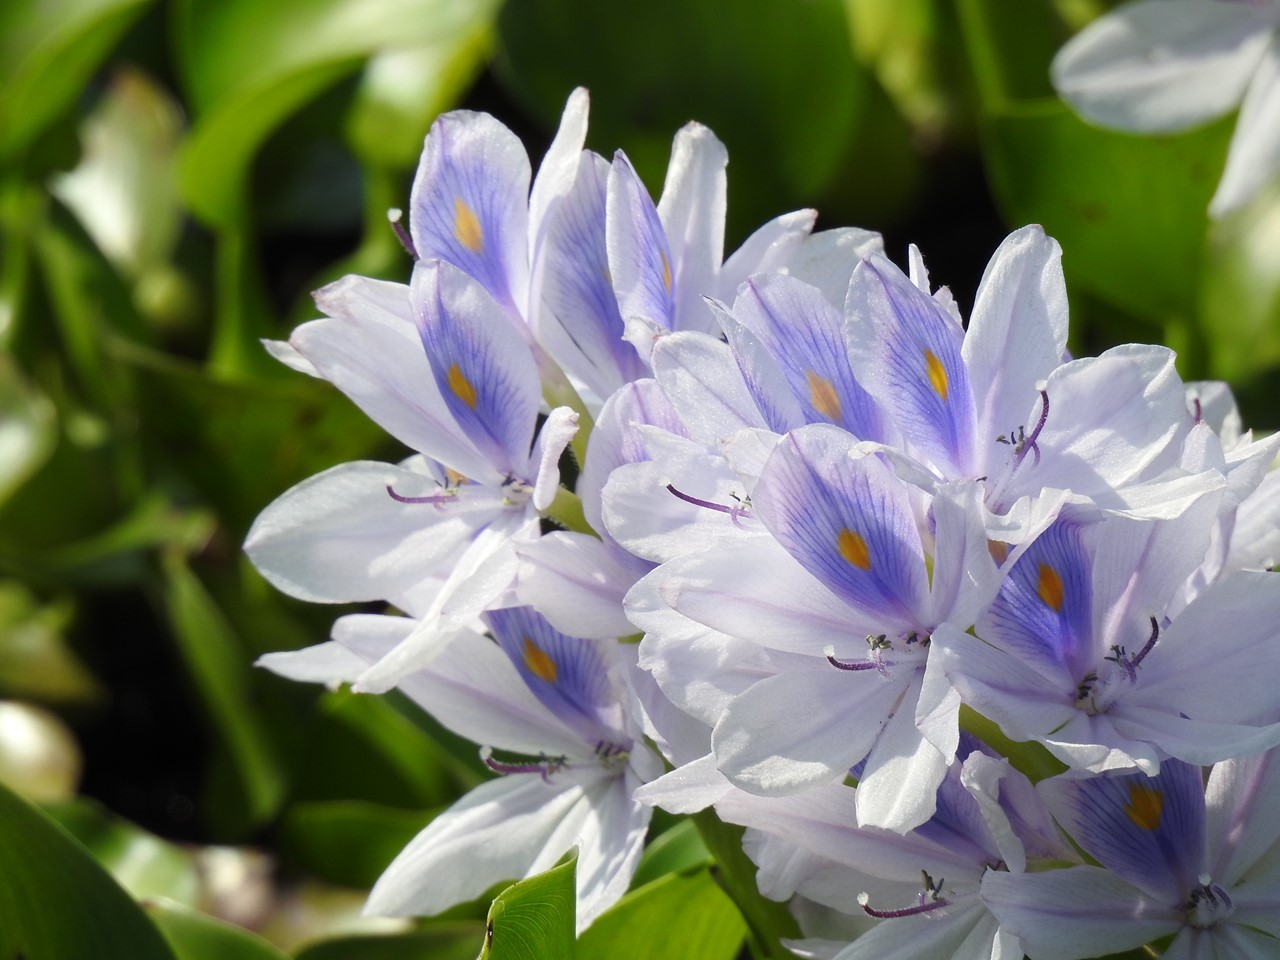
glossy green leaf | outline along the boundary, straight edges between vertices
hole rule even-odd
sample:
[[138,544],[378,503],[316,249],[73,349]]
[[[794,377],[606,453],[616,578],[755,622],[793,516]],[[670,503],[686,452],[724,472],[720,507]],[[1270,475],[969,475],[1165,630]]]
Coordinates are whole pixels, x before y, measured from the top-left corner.
[[710,865],[713,860],[693,821],[684,818],[673,827],[660,834],[647,845],[632,881],[632,890],[672,873],[687,873]]
[[80,797],[71,801],[47,807],[46,811],[94,855],[97,859],[134,898],[139,900],[161,897],[187,905],[196,905],[200,892],[200,880],[193,858],[187,851],[113,815],[89,798]]
[[1159,321],[1170,315],[1194,316],[1208,204],[1220,174],[1231,126],[1227,121],[1177,136],[1137,136],[1090,127],[1057,101],[1042,100],[1013,105],[992,115],[987,129],[986,158],[993,189],[1010,224],[1039,223],[1063,245],[1067,278],[1132,313]]
[[[1201,330],[1209,346],[1211,376],[1240,383],[1262,372],[1280,365],[1280,189],[1272,189],[1235,215],[1215,225],[1207,243],[1207,267],[1200,313]],[[1273,410],[1275,401],[1273,392],[1268,399]]]
[[325,880],[354,887],[370,888],[394,858],[431,820],[432,812],[400,809],[362,801],[315,801],[296,804],[289,808],[282,821],[282,849],[292,862]]
[[8,0],[0,6],[0,159],[18,153],[80,96],[89,77],[134,19],[142,12],[148,0]]
[[154,901],[148,905],[148,913],[169,943],[178,960],[288,960],[287,955],[266,941],[244,929],[176,904],[164,901]]
[[92,957],[96,960],[177,960],[167,943],[138,906],[95,860],[51,819],[0,786],[0,903],[0,957],[46,958]]
[[739,954],[746,932],[746,925],[733,903],[705,870],[686,876],[671,874],[628,893],[612,908],[597,919],[579,938],[577,960],[663,960],[670,957],[695,957],[701,960],[734,960]]
[[426,929],[399,935],[344,937],[329,939],[305,946],[295,953],[296,960],[474,960],[484,937],[483,923],[444,921],[431,923]]
[[197,122],[183,160],[183,189],[194,211],[211,223],[225,226],[240,221],[247,212],[245,184],[250,162],[263,140],[286,116],[341,77],[355,71],[375,52],[434,47],[446,62],[451,47],[473,42],[476,26],[491,16],[492,2],[474,3],[470,0],[292,0],[263,5],[255,0],[189,0],[179,7],[177,40],[189,90],[197,111]]
[[198,577],[175,552],[165,557],[165,606],[184,662],[229,757],[241,807],[235,813],[249,825],[260,824],[274,813],[283,797],[284,781],[279,758],[275,755],[261,716],[251,696],[249,681],[250,664],[244,647]]
[[518,882],[500,893],[489,909],[483,948],[479,960],[571,960],[575,955],[575,878],[576,854],[566,862],[546,872]]

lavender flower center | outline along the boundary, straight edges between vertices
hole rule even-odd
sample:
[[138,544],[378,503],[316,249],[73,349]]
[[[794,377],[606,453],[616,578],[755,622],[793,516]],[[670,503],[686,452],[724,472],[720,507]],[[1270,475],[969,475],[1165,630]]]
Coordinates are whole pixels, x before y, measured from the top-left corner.
[[1229,919],[1235,912],[1234,903],[1225,889],[1219,885],[1212,882],[1209,874],[1201,874],[1198,878],[1200,884],[1192,889],[1184,906],[1186,921],[1189,926],[1198,929],[1209,929]]

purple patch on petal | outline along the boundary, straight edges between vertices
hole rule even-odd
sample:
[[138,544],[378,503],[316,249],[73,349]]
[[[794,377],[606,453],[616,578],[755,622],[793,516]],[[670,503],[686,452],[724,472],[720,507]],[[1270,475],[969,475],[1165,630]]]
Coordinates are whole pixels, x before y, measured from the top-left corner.
[[453,264],[480,283],[501,306],[523,318],[528,281],[528,200],[531,164],[519,139],[490,115],[455,110],[438,118],[431,128],[414,182],[411,200],[411,235],[417,255],[422,260],[440,259]]
[[1102,865],[1150,894],[1183,897],[1196,885],[1204,850],[1205,828],[1204,787],[1200,768],[1168,758],[1155,778],[1139,773],[1095,777],[1062,783],[1062,799],[1071,807],[1067,828],[1075,841]]
[[620,734],[608,720],[616,701],[609,679],[607,664],[596,641],[568,636],[556,630],[531,606],[489,610],[484,617],[499,644],[515,666],[528,687],[543,705],[590,744],[616,743]]
[[620,312],[624,320],[634,317],[644,318],[667,330],[673,329],[675,321],[675,269],[666,235],[652,199],[624,154],[618,152],[615,156],[609,179],[607,209],[608,260]]
[[883,624],[885,633],[916,629],[928,599],[923,549],[904,485],[875,457],[850,458],[849,451],[856,439],[837,428],[811,424],[785,436],[767,462],[752,500],[758,515],[783,548],[830,589]]
[[458,425],[495,466],[496,471],[528,481],[524,478],[540,398],[538,373],[530,351],[509,317],[477,282],[448,263],[436,261],[421,263],[415,268],[412,291],[419,330],[438,388]]
[[1078,523],[1060,519],[1047,528],[1024,552],[1006,578],[992,606],[978,626],[979,635],[1034,665],[1049,663],[1055,671],[1061,669],[1079,681],[1093,665],[1091,562],[1082,538],[1082,529]]

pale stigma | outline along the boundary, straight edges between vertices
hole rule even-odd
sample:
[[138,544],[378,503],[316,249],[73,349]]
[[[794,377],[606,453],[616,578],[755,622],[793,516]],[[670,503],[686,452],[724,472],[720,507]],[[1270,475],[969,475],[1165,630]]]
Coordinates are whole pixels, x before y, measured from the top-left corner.
[[483,249],[484,241],[483,232],[479,221],[473,210],[460,198],[455,198],[455,211],[454,234],[458,242],[465,248],[475,253],[479,253]]

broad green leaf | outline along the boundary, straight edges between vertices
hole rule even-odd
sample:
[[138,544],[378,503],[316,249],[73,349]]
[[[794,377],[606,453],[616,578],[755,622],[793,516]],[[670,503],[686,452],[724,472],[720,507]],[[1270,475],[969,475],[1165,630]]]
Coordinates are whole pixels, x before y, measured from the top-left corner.
[[484,925],[477,922],[444,921],[431,923],[426,929],[401,935],[345,937],[330,939],[308,945],[294,953],[296,960],[475,960],[478,947],[484,936]]
[[632,881],[632,890],[672,873],[685,873],[711,865],[713,860],[693,821],[684,818],[674,826],[657,836],[645,849]]
[[8,0],[0,6],[0,159],[7,158],[24,148],[52,121],[71,106],[84,89],[85,83],[131,22],[142,12],[148,0]]
[[164,901],[155,901],[147,905],[148,913],[167,940],[178,960],[288,960],[286,955],[268,942],[244,929],[177,904]]
[[73,839],[45,815],[0,786],[0,903],[0,957],[34,959],[91,957],[95,960],[177,960],[167,943],[138,906],[98,863]]
[[112,814],[87,797],[80,797],[67,802],[47,807],[46,811],[94,855],[97,859],[134,898],[139,900],[161,897],[187,905],[195,905],[200,895],[200,879],[192,856],[186,851]]
[[544,873],[523,880],[505,889],[494,901],[488,913],[483,947],[479,960],[573,960],[575,953],[575,919],[576,907],[575,878],[576,854],[566,862]]
[[[1207,267],[1199,318],[1202,332],[1208,344],[1211,376],[1240,383],[1280,364],[1280,188],[1274,188],[1235,215],[1214,225],[1207,242]],[[1270,408],[1274,410],[1275,397],[1273,392],[1268,397]],[[1269,419],[1274,426],[1276,418],[1273,412]]]
[[1035,99],[1053,95],[1048,69],[1053,56],[1070,34],[1052,4],[1043,2],[1026,3],[1022,0],[959,0],[957,10],[964,43],[982,103],[987,109],[997,110],[1013,101]]
[[1090,127],[1058,101],[1042,100],[1013,105],[992,114],[986,131],[985,149],[989,178],[1006,219],[1012,224],[1039,223],[1062,244],[1067,278],[1132,313],[1159,321],[1170,315],[1194,316],[1208,203],[1221,170],[1231,125],[1225,121],[1188,133],[1170,136],[1137,136]]
[[248,825],[259,825],[274,813],[283,797],[284,780],[279,759],[274,753],[259,712],[252,699],[248,674],[252,668],[245,654],[245,648],[202,583],[179,554],[169,552],[164,561],[166,610],[181,654],[231,764],[241,808],[233,812]]
[[65,799],[75,794],[83,764],[80,748],[66,724],[53,713],[29,703],[0,700],[0,782],[21,793],[29,799],[42,802]]
[[746,932],[746,925],[733,903],[705,869],[688,876],[671,874],[628,893],[612,908],[597,919],[580,937],[577,947],[577,960],[664,960],[671,957],[695,957],[701,960],[734,960],[739,954]]
[[250,162],[265,137],[290,113],[341,77],[357,70],[366,58],[377,52],[433,47],[443,52],[473,41],[476,28],[492,15],[492,0],[323,0],[287,0],[265,5],[254,0],[188,0],[179,6],[177,37],[187,83],[198,117],[183,160],[183,190],[196,213],[211,223],[225,226],[243,220],[248,192],[244,188]]
[[730,193],[728,238],[740,237],[791,205],[818,205],[830,216],[830,200],[860,205],[864,216],[889,216],[907,203],[919,160],[908,147],[909,129],[852,53],[842,0],[781,4],[768,0],[740,0],[728,6],[718,0],[653,0],[640,15],[621,15],[614,4],[584,4],[577,0],[544,0],[538,3],[508,3],[498,17],[501,52],[494,66],[511,95],[530,105],[546,129],[554,129],[571,88],[586,85],[593,96],[589,141],[607,154],[622,146],[653,193],[660,188],[674,132],[692,118],[709,126],[728,147]]
[[288,809],[283,818],[281,848],[290,861],[323,879],[353,887],[370,888],[394,858],[432,819],[432,812],[399,809],[363,801],[340,801],[299,802]]

